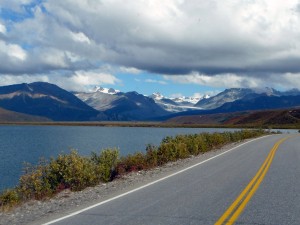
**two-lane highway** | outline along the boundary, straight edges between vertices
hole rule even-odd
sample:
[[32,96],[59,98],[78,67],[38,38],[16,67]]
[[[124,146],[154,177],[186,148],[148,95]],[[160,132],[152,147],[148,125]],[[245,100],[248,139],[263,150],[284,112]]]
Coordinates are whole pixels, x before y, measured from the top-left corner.
[[131,191],[92,206],[88,208],[49,222],[47,224],[129,224],[224,224],[234,222],[238,224],[300,224],[300,136],[290,136],[286,140],[287,135],[273,135],[257,139],[232,150],[173,175]]

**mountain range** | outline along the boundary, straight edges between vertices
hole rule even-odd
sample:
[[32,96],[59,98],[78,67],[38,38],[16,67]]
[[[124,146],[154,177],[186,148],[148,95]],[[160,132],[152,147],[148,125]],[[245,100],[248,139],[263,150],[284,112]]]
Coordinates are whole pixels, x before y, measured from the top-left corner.
[[45,121],[49,120],[54,121],[100,121],[104,120],[121,121],[166,120],[172,118],[186,116],[237,112],[253,110],[260,110],[290,108],[300,107],[300,92],[297,88],[289,91],[281,92],[271,88],[258,89],[240,88],[235,88],[227,89],[220,93],[214,96],[205,96],[201,98],[186,97],[176,98],[168,98],[156,92],[149,96],[142,95],[134,91],[125,93],[115,89],[98,87],[89,92],[69,92],[53,84],[42,82],[37,82],[28,84],[18,84],[0,87],[0,121]]
[[[182,116],[202,115],[209,114],[228,113],[248,111],[259,110],[277,109],[281,109],[298,108],[300,105],[300,94],[299,90],[295,89],[290,91],[284,92],[280,92],[273,89],[272,88],[273,92],[258,92],[255,90],[243,89],[239,89],[238,94],[237,91],[238,89],[232,88],[234,89],[228,89],[209,99],[201,100],[195,105],[208,105],[208,107],[200,110],[187,111],[173,114],[159,118],[155,118],[158,120],[167,120],[175,117]],[[225,99],[226,101],[222,102],[223,104],[219,103]],[[232,98],[227,98],[228,96],[232,96]],[[214,107],[210,106],[214,105]]]
[[106,115],[108,115],[108,120],[126,121],[131,120],[146,120],[151,118],[156,117],[164,116],[170,113],[164,109],[157,104],[155,102],[152,98],[145,96],[134,91],[125,93],[113,90],[113,89],[108,93],[105,89],[99,88],[94,91],[89,93],[81,92],[74,93],[76,97],[77,97],[90,106],[97,110],[102,112]]
[[44,117],[54,121],[83,121],[105,117],[102,113],[89,106],[76,97],[71,93],[52,84],[41,82],[37,82],[29,84],[19,84],[0,87],[0,107],[10,111],[35,116]]
[[[191,110],[200,109],[202,108],[196,106],[196,102],[197,104],[202,98],[188,97],[184,97],[170,98],[165,97],[161,94],[157,92],[156,92],[149,96],[149,97],[153,99],[155,102],[157,104],[164,109],[169,112],[173,113]],[[203,97],[204,98],[210,98],[207,95]]]

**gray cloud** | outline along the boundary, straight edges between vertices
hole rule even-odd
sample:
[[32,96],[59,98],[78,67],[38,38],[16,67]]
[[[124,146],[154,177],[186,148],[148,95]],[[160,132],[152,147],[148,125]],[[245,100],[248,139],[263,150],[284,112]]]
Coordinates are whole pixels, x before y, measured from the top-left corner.
[[[174,0],[124,1],[120,0],[112,1],[94,1],[72,0],[58,1],[50,0],[36,5],[32,10],[32,17],[17,23],[10,24],[10,29],[2,39],[5,46],[18,45],[26,54],[26,59],[17,62],[0,49],[0,58],[4,63],[0,65],[0,73],[20,74],[39,73],[60,70],[70,70],[70,71],[95,69],[104,63],[120,66],[134,68],[160,74],[189,74],[194,71],[208,75],[235,73],[241,76],[250,76],[257,77],[268,74],[285,73],[300,73],[300,14],[290,12],[299,10],[299,2],[279,0],[275,2],[271,0],[235,1],[202,1],[196,0],[182,1]],[[11,7],[18,8],[15,0]],[[4,25],[8,25],[8,21],[2,21]],[[4,2],[7,7],[9,1]]]

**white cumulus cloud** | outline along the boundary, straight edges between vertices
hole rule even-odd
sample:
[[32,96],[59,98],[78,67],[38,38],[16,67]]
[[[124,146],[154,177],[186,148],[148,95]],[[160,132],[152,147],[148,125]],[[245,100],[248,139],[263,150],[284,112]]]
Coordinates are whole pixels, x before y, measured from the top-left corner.
[[55,84],[67,90],[72,91],[88,91],[91,87],[105,85],[111,85],[121,83],[121,81],[111,74],[105,73],[95,70],[93,71],[75,71],[74,73],[63,76],[60,73],[54,72],[47,74],[38,74],[12,75],[8,74],[0,76],[0,85],[9,85],[17,83],[28,83],[41,81]]
[[[2,8],[23,15],[18,22],[5,18],[0,18],[0,57],[1,61],[0,74],[37,74],[58,73],[62,70],[70,72],[60,74],[75,74],[73,78],[89,83],[85,77],[84,72],[97,70],[99,66],[104,64],[123,69],[127,73],[137,74],[141,71],[156,74],[164,74],[169,75],[165,79],[183,83],[190,83],[218,87],[230,86],[239,87],[254,87],[272,84],[279,86],[298,85],[298,75],[300,71],[300,19],[299,0],[254,0],[248,1],[226,0],[222,1],[208,0],[137,0],[133,1],[115,0],[109,1],[87,0],[42,1],[32,0],[0,0]],[[95,73],[88,77],[94,76],[97,81],[99,76]],[[278,77],[286,79],[280,83]],[[114,80],[108,76],[106,80]]]

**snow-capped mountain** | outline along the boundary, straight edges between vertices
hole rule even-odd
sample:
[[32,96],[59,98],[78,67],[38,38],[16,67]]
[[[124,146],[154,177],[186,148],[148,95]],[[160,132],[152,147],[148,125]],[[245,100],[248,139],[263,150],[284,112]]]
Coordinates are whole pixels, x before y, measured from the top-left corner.
[[76,97],[77,97],[87,104],[95,109],[100,111],[104,111],[111,108],[112,106],[112,102],[116,101],[117,100],[121,97],[116,94],[111,94],[100,91],[95,91],[97,92],[80,92],[74,93]]
[[263,94],[269,96],[281,96],[282,94],[283,93],[273,88],[267,87],[263,87],[265,88],[256,88],[252,89],[254,93],[255,92],[257,94]]
[[95,109],[100,111],[104,111],[111,108],[112,106],[112,102],[117,100],[121,97],[116,94],[120,93],[120,91],[112,88],[105,88],[97,86],[95,86],[91,91],[87,92],[78,92],[74,93],[76,97],[77,97],[87,104]]
[[181,103],[189,103],[193,104],[193,105],[197,103],[201,98],[189,97],[179,97],[175,98],[171,98],[174,102]]
[[96,91],[87,93],[83,92],[79,93],[74,93],[77,97],[90,106],[98,110],[103,112],[107,115],[109,115],[111,119],[116,120],[145,120],[149,119],[153,117],[162,116],[170,113],[155,103],[155,101],[151,98],[143,95],[136,92],[129,92],[125,93],[118,91],[110,89],[93,89]]
[[255,94],[255,91],[251,89],[245,88],[230,88],[232,89],[227,89],[224,91],[220,93],[215,96],[208,98],[204,98],[199,101],[195,106],[199,107],[203,109],[214,109],[219,107],[228,102],[233,102],[237,100],[241,99],[250,94]]
[[148,97],[152,97],[151,98],[158,101],[161,100],[165,98],[162,94],[158,92],[154,92],[151,96]]
[[[102,120],[144,120],[163,119],[174,116],[195,115],[253,110],[289,108],[294,107],[300,107],[300,91],[296,89],[282,92],[271,88],[249,89],[236,88],[228,89],[212,97],[205,96],[202,99],[190,97],[170,98],[166,97],[159,93],[154,93],[150,96],[145,96],[134,91],[125,93],[113,89],[97,87],[90,92],[72,93],[62,89],[55,85],[42,82],[27,84],[19,84],[0,87],[0,108],[6,109],[2,113],[6,114],[10,113],[13,116],[20,116],[26,120],[36,120],[36,118],[26,116],[26,115],[37,116],[42,119],[58,121],[79,121]],[[197,100],[198,104],[194,104]]]
[[192,104],[196,104],[197,103],[202,99],[206,99],[210,98],[210,96],[206,94],[207,95],[205,95],[202,97],[190,97],[182,96],[184,97],[170,98],[174,101],[179,103],[183,102],[187,102]]
[[109,94],[113,95],[118,93],[121,91],[117,90],[116,90],[112,88],[105,88],[97,86],[95,86],[91,91],[91,93],[98,92],[102,93]]
[[153,99],[159,106],[170,112],[179,112],[196,109],[200,109],[199,107],[195,107],[195,105],[200,99],[201,98],[190,97],[186,97],[170,98],[164,97],[161,93],[157,92],[156,92],[149,96],[149,97]]
[[261,96],[270,96],[268,97],[275,96],[279,97],[282,96],[295,96],[300,95],[300,91],[297,89],[293,89],[288,91],[282,92],[272,88],[266,87],[264,88],[256,88],[252,89],[248,88],[235,88],[227,89],[224,91],[214,96],[207,99],[202,99],[194,106],[200,107],[203,109],[214,109],[220,107],[226,103],[234,102],[238,100],[247,99],[254,99]]
[[[247,101],[247,102],[263,96],[267,97],[282,96],[293,96],[300,95],[300,91],[296,89],[284,92],[281,92],[271,88],[249,89],[251,88],[234,88],[228,89],[212,97],[206,95],[201,98],[189,97],[167,98],[160,93],[156,92],[149,96],[145,96],[135,92],[130,92],[124,93],[117,90],[107,88],[95,87],[92,92],[86,93],[74,93],[77,97],[90,106],[102,112],[103,112],[111,118],[117,120],[143,120],[152,118],[156,116],[167,115],[173,113],[178,113],[196,110],[211,110],[219,108],[226,111],[227,109],[220,108],[225,104],[233,103],[240,100]],[[251,107],[250,105],[246,107]]]

